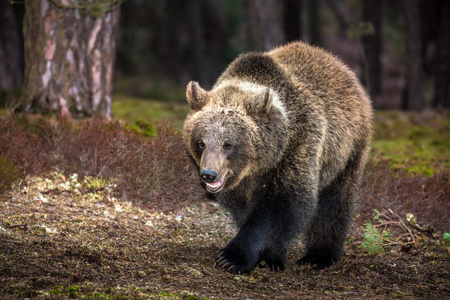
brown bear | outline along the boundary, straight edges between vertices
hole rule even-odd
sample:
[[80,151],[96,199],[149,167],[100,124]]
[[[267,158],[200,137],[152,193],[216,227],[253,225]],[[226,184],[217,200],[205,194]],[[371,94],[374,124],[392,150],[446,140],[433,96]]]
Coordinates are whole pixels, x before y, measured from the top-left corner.
[[191,110],[184,124],[183,138],[188,151],[199,168],[199,175],[207,191],[231,214],[239,229],[235,238],[218,253],[217,264],[236,273],[249,272],[262,261],[272,270],[284,270],[286,250],[300,232],[305,235],[306,255],[297,262],[323,269],[339,259],[348,230],[353,218],[359,185],[368,154],[372,128],[372,110],[370,100],[353,72],[337,58],[323,50],[300,42],[296,42],[262,53],[250,53],[241,55],[224,71],[210,91],[203,90],[195,81],[188,84],[186,94]]

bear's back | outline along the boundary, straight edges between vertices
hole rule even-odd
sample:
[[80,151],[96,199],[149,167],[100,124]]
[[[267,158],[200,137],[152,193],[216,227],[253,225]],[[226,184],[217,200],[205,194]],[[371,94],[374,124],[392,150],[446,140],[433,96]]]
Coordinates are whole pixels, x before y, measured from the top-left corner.
[[281,82],[289,82],[283,69],[275,60],[264,53],[251,52],[249,53],[243,54],[236,58],[224,72],[216,82],[215,87],[224,81],[237,79],[240,81],[245,81],[270,87],[276,90],[279,90],[279,86]]
[[[295,42],[264,53],[254,52],[241,55],[228,67],[218,80],[215,86],[226,80],[236,79],[270,87],[281,94],[290,95],[301,93],[312,95],[318,100],[324,100],[324,106],[346,106],[350,103],[342,103],[342,101],[358,102],[366,107],[370,107],[370,102],[365,92],[360,85],[358,80],[354,73],[336,57],[321,49],[301,42]],[[297,101],[290,103],[291,97],[281,97],[287,106],[298,105]]]
[[341,100],[355,97],[362,102],[370,102],[365,92],[362,88],[356,76],[341,60],[322,49],[299,42],[295,42],[275,49],[267,53],[267,54],[287,75],[294,82],[299,85],[300,89],[304,89],[322,99],[335,100]]
[[[371,135],[372,110],[370,100],[353,72],[336,57],[323,50],[297,41],[265,53],[250,53],[239,56],[225,71],[219,79],[216,86],[229,80],[234,81],[249,82],[270,87],[278,93],[286,108],[290,123],[289,137],[290,141],[288,153],[301,152],[302,144],[307,135],[316,132],[326,132],[322,138],[321,177],[321,186],[328,184],[335,174],[344,168],[355,146],[364,148]],[[362,156],[367,157],[367,149]]]

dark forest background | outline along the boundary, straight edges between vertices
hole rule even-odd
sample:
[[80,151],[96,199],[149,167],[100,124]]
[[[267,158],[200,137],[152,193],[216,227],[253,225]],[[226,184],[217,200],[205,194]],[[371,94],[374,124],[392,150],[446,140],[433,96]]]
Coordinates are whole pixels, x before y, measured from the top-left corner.
[[[124,0],[120,8],[120,25],[116,33],[117,47],[114,77],[116,83],[128,77],[140,82],[164,82],[174,86],[184,86],[189,80],[195,80],[209,88],[227,65],[241,52],[267,50],[290,41],[301,40],[327,49],[338,56],[356,71],[372,97],[376,109],[390,109],[421,110],[427,107],[441,108],[450,106],[450,1],[440,0],[284,0],[187,0]],[[10,92],[20,90],[24,76],[23,24],[25,1],[0,0],[0,86],[3,103]]]

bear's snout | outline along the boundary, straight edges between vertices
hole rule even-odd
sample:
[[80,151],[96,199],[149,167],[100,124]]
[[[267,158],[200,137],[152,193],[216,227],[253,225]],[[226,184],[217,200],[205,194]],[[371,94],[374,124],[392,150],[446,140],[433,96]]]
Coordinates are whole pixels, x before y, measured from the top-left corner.
[[214,170],[206,168],[207,169],[203,169],[200,173],[200,176],[205,182],[210,183],[214,182],[217,176],[217,174]]

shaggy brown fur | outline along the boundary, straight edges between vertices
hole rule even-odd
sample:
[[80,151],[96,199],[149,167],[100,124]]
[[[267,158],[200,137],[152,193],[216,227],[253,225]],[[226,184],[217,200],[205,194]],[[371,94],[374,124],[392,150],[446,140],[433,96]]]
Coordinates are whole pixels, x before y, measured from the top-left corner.
[[218,263],[238,273],[251,271],[262,260],[272,269],[283,269],[286,249],[296,236],[301,232],[305,233],[307,253],[299,262],[312,264],[322,268],[330,265],[339,258],[347,231],[352,220],[358,186],[367,158],[371,134],[372,112],[370,101],[354,74],[338,59],[323,50],[301,43],[293,43],[265,53],[250,53],[239,56],[224,72],[210,91],[205,91],[196,82],[190,82],[187,88],[187,99],[191,108],[184,127],[184,141],[189,152],[199,167],[200,175],[208,192],[213,193],[220,204],[230,211],[240,230],[236,237],[223,249],[219,252]]

